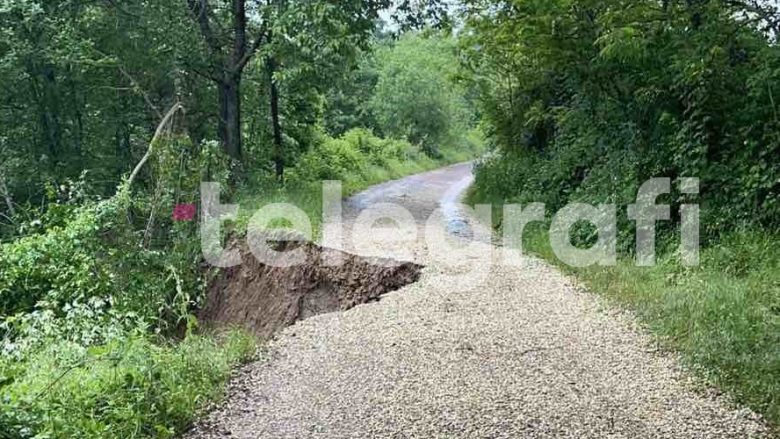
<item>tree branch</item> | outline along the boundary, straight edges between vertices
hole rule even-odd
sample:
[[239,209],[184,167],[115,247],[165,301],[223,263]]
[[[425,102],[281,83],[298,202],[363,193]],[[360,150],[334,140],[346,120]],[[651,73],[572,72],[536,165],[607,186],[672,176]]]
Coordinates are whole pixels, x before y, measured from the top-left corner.
[[264,21],[259,32],[257,37],[252,44],[249,49],[239,61],[236,66],[237,71],[241,71],[251,59],[266,39],[267,37],[267,28],[266,21]]
[[158,117],[164,117],[159,109],[151,100],[149,96],[136,80],[125,70],[121,64],[117,63],[117,67],[121,74],[127,78],[130,82],[136,92],[141,95],[146,103],[154,112]]
[[747,12],[754,14],[766,23],[766,28],[775,33],[775,36],[780,36],[780,13],[776,7],[766,5],[754,0],[725,0],[725,5],[742,9]]
[[133,183],[140,171],[152,155],[155,145],[169,124],[174,115],[179,111],[183,109],[183,107],[180,103],[176,103],[166,114],[158,126],[146,153],[136,166],[128,179],[127,187],[129,188]]
[[201,33],[214,55],[220,54],[220,46],[211,28],[208,0],[186,0],[190,10],[199,26]]

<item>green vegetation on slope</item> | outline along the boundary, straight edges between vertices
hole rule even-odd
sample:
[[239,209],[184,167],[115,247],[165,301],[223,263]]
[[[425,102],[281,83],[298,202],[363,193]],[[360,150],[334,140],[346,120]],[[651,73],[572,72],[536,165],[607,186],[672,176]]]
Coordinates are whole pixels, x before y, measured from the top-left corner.
[[0,382],[4,383],[3,398],[0,403],[0,438],[43,437],[121,439],[146,437],[169,438],[181,433],[209,402],[217,400],[223,392],[223,386],[235,366],[256,356],[256,343],[254,339],[237,332],[229,333],[215,340],[210,337],[191,335],[174,344],[152,340],[143,331],[133,335],[119,338],[103,345],[86,347],[76,343],[60,341],[48,345],[23,363],[7,359],[0,360]]

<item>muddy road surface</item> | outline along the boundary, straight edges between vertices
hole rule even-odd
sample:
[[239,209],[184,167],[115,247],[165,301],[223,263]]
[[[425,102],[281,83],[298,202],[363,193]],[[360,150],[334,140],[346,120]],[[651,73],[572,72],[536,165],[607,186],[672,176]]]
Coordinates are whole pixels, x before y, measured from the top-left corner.
[[[691,378],[674,355],[659,348],[634,319],[573,284],[572,280],[543,262],[499,249],[490,243],[489,232],[455,202],[472,180],[470,165],[460,165],[380,185],[345,201],[341,214],[344,233],[334,246],[357,253],[413,261],[425,266],[418,281],[371,303],[350,310],[311,317],[283,330],[269,343],[263,360],[242,369],[231,383],[227,401],[193,428],[187,438],[584,438],[727,438],[760,437],[767,434],[759,418],[749,410],[736,406]],[[414,220],[402,225],[364,213],[384,203],[386,210],[407,211]],[[359,222],[372,223],[373,228],[353,227]]]

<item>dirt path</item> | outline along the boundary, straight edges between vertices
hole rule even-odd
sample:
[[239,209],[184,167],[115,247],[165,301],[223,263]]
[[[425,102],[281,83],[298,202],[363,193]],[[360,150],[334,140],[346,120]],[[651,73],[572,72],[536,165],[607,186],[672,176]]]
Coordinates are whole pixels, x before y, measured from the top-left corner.
[[[446,438],[538,438],[547,437],[704,438],[759,437],[764,428],[751,411],[731,407],[714,392],[700,392],[674,356],[660,351],[631,318],[605,305],[597,296],[575,288],[570,280],[548,265],[530,258],[522,259],[519,268],[490,263],[496,249],[486,242],[453,248],[448,244],[426,245],[421,238],[424,220],[440,205],[444,213],[426,230],[431,233],[448,231],[464,237],[486,232],[451,204],[470,181],[470,167],[462,165],[377,186],[347,201],[344,214],[351,225],[361,210],[387,201],[409,208],[417,221],[416,230],[399,230],[389,225],[359,237],[351,249],[378,242],[383,256],[394,256],[407,250],[406,257],[427,265],[420,281],[373,303],[345,312],[312,317],[282,331],[270,345],[267,360],[246,367],[232,383],[229,401],[195,428],[190,438]],[[389,245],[386,238],[405,236],[420,245]]]

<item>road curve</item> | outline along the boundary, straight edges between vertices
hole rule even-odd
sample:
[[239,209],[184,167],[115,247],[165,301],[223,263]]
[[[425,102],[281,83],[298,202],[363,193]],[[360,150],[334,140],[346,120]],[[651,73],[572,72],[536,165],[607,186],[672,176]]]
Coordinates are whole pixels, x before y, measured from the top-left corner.
[[[369,233],[357,233],[354,244],[344,244],[344,248],[371,247],[380,254],[415,260],[427,265],[420,281],[373,303],[345,312],[313,317],[284,330],[269,344],[267,359],[244,368],[232,381],[227,402],[195,426],[186,438],[560,438],[727,438],[762,437],[767,434],[758,416],[746,409],[733,406],[721,396],[697,384],[671,353],[663,352],[629,315],[616,310],[542,261],[521,257],[512,265],[495,263],[497,249],[488,243],[442,242],[424,238],[444,230],[465,236],[486,233],[464,210],[453,207],[454,197],[470,183],[470,165],[460,165],[379,185],[346,201],[343,215],[348,226],[366,209],[381,203],[394,203],[412,212],[416,230],[401,230],[388,223]],[[387,239],[407,235],[408,242],[398,246]],[[441,215],[427,221],[438,208]]]

